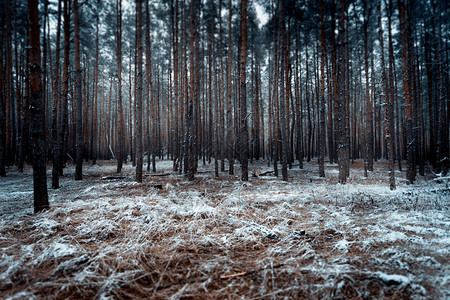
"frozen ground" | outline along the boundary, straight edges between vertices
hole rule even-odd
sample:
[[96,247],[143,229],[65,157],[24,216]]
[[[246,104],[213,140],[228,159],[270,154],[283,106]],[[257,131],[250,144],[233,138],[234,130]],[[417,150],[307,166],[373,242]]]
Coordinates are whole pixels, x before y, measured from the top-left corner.
[[[10,169],[7,178],[0,178],[0,298],[17,299],[143,298],[262,299],[284,298],[299,299],[450,299],[450,193],[448,180],[435,180],[419,177],[415,185],[405,185],[404,174],[397,172],[397,190],[390,192],[383,162],[366,179],[362,177],[361,162],[354,163],[348,185],[338,185],[336,165],[326,165],[326,179],[319,178],[316,163],[306,164],[303,171],[294,166],[288,183],[270,176],[252,177],[249,183],[240,182],[237,178],[222,174],[220,178],[214,178],[213,165],[201,166],[201,172],[192,183],[171,172],[171,161],[159,161],[157,165],[159,177],[148,173],[142,185],[134,182],[134,169],[129,165],[125,166],[122,179],[103,180],[103,176],[114,175],[114,162],[99,162],[99,166],[84,166],[84,181],[73,182],[73,167],[66,168],[67,177],[61,178],[61,190],[49,190],[51,209],[38,215],[32,214],[32,193],[31,168],[22,174]],[[259,173],[269,169],[265,163],[251,165],[250,170]]]

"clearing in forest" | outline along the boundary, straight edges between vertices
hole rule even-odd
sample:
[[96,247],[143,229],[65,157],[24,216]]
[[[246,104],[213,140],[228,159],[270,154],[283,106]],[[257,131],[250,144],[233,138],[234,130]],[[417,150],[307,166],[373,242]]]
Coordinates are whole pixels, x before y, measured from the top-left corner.
[[[68,167],[59,190],[49,190],[51,209],[36,215],[32,214],[32,170],[27,168],[23,174],[10,170],[7,178],[0,179],[0,297],[12,299],[29,298],[63,299],[98,298],[147,298],[258,299],[275,298],[306,299],[319,298],[450,299],[450,216],[450,191],[447,182],[420,176],[414,185],[406,185],[403,172],[396,172],[398,188],[390,192],[385,162],[379,162],[368,178],[364,178],[360,160],[352,165],[348,184],[336,185],[338,172],[336,165],[326,165],[326,178],[319,178],[316,163],[306,163],[302,171],[296,165],[289,173],[289,182],[284,182],[268,173],[264,176],[254,177],[245,183],[233,176],[222,174],[220,178],[214,178],[213,166],[201,166],[195,181],[187,181],[185,177],[171,172],[171,161],[157,161],[157,174],[147,173],[142,184],[134,183],[134,168],[125,164],[122,175],[114,179],[115,162],[100,161],[98,165],[84,167],[84,181],[73,181],[74,167]],[[250,166],[250,173],[263,173],[271,168],[261,162]]]

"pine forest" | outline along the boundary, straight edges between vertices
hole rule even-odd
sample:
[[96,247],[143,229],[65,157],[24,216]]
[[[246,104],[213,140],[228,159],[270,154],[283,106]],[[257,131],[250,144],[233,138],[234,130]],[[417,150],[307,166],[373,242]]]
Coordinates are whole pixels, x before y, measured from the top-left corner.
[[0,299],[450,299],[450,58],[450,2],[441,0],[0,0]]

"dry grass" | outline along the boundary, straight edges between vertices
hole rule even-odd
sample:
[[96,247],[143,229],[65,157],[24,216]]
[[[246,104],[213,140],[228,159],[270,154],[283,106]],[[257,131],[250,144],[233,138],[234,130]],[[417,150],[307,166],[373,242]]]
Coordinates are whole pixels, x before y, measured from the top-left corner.
[[[269,176],[254,178],[248,184],[226,174],[214,179],[209,166],[203,167],[202,172],[193,183],[178,175],[162,176],[146,176],[143,184],[133,183],[133,168],[126,166],[123,180],[101,180],[102,176],[114,174],[114,164],[101,161],[102,167],[87,167],[85,179],[79,183],[63,177],[62,189],[51,192],[51,209],[38,215],[29,214],[31,201],[30,194],[18,196],[9,190],[4,194],[16,200],[8,204],[0,224],[0,297],[62,299],[101,298],[170,299],[276,299],[280,298],[301,299],[436,299],[450,296],[448,256],[450,252],[449,234],[450,224],[448,215],[449,191],[444,185],[421,180],[416,186],[405,186],[401,178],[398,190],[390,193],[383,164],[366,179],[361,177],[361,169],[353,170],[348,185],[336,185],[336,168],[327,165],[327,179],[318,178],[315,164],[306,165],[306,170],[291,170],[288,184]],[[379,273],[405,275],[410,282],[383,281]],[[170,172],[170,162],[161,162],[160,173]],[[0,187],[23,180],[18,174]],[[251,166],[258,172],[268,169],[264,164]],[[26,187],[27,179],[19,187]]]

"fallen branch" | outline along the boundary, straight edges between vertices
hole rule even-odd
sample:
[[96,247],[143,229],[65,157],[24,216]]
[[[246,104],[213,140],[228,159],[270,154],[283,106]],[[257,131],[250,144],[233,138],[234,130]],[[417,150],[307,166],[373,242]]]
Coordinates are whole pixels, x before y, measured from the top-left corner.
[[157,177],[161,177],[173,175],[172,173],[164,173],[160,174],[146,174],[143,176],[149,177],[153,177],[153,176]]
[[103,180],[109,180],[120,179],[124,179],[125,177],[126,176],[112,175],[110,176],[105,176],[100,179]]
[[67,156],[73,161],[74,161],[74,158],[68,153],[66,153]]
[[268,170],[270,171],[267,171],[260,173],[253,172],[252,176],[254,177],[258,177],[267,175],[275,172],[272,170]]

